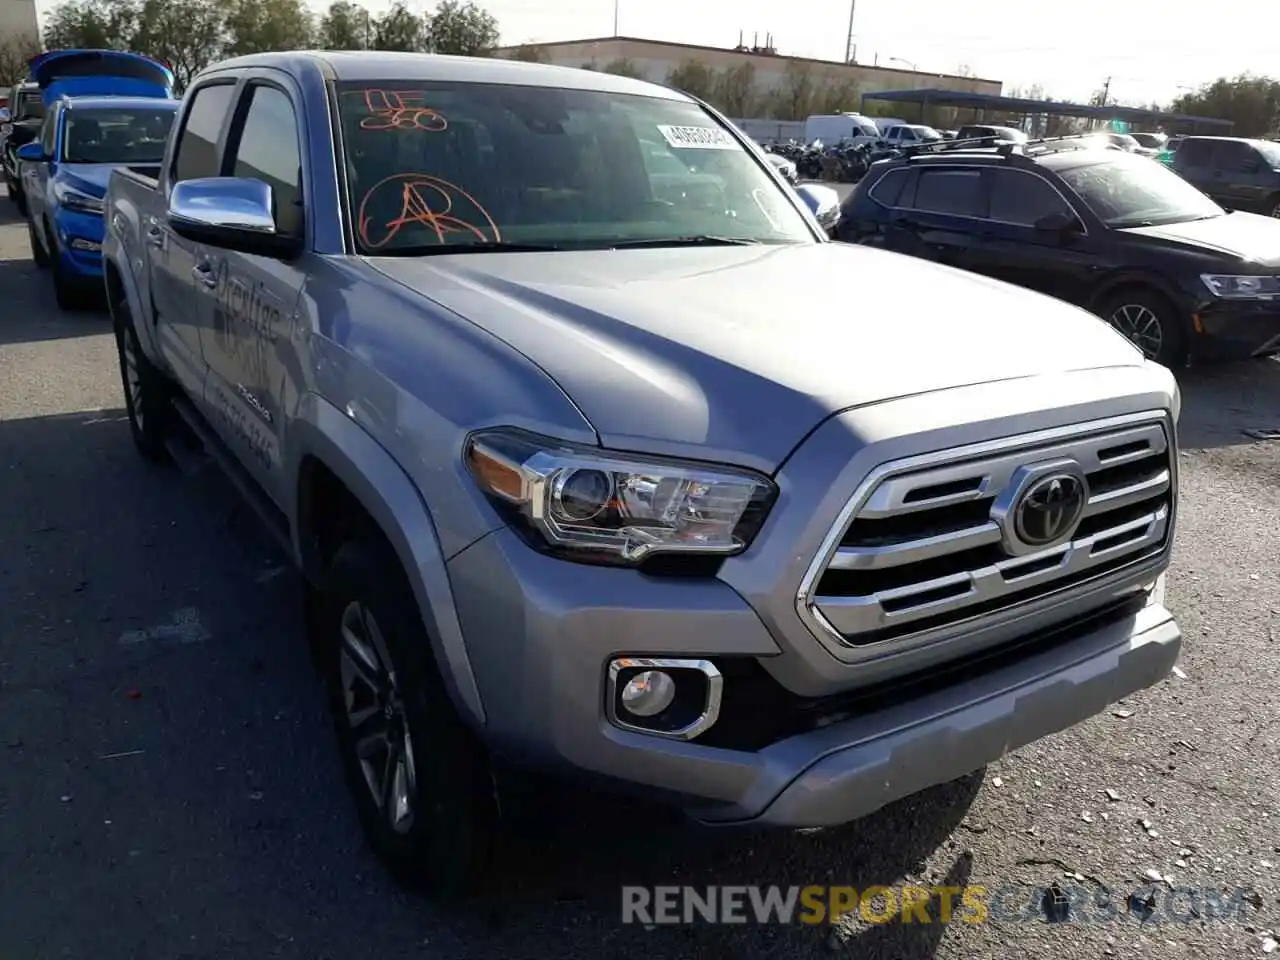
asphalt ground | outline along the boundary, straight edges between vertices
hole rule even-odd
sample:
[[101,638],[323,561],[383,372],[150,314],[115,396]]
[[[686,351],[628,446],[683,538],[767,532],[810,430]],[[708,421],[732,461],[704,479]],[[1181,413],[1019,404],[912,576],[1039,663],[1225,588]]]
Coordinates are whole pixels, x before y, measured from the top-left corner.
[[[0,838],[0,958],[469,958],[794,958],[1158,957],[1237,958],[1261,954],[1280,907],[1280,569],[1280,442],[1250,439],[1243,430],[1280,427],[1280,363],[1259,361],[1183,375],[1181,517],[1168,597],[1187,634],[1182,673],[1087,723],[1018,751],[975,777],[927,792],[844,828],[808,834],[701,831],[600,796],[559,792],[507,842],[491,894],[478,903],[444,906],[394,887],[364,845],[343,786],[321,693],[301,635],[297,585],[221,477],[147,467],[132,450],[106,315],[58,311],[48,278],[31,265],[24,224],[0,201]],[[951,923],[871,922],[855,913],[835,925],[646,925],[621,923],[621,885],[982,885],[989,915],[982,924],[957,905]],[[1042,899],[1053,883],[1070,905],[1066,922],[1048,922]],[[1143,879],[1150,869],[1173,878],[1169,885]]]

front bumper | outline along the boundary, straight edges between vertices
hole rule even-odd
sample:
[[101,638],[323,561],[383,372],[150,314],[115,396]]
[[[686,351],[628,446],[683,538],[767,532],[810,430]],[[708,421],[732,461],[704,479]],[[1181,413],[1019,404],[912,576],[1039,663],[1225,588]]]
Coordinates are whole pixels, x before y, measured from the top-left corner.
[[1182,634],[1157,594],[1139,609],[1142,598],[1039,650],[916,696],[907,684],[898,697],[881,698],[866,710],[755,749],[670,740],[620,729],[607,720],[603,690],[607,666],[615,656],[702,656],[726,668],[726,695],[735,682],[733,664],[774,655],[779,648],[752,609],[731,588],[717,580],[667,581],[631,571],[573,565],[536,553],[509,530],[500,530],[471,546],[449,563],[455,600],[489,718],[486,736],[496,753],[523,766],[592,775],[682,807],[698,821],[721,824],[753,822],[783,826],[828,826],[856,819],[898,799],[981,768],[1009,751],[1095,715],[1111,703],[1163,679],[1177,662]]
[[58,237],[58,246],[64,278],[71,282],[82,282],[88,286],[101,282],[103,274],[102,245],[105,231],[102,216],[61,208],[55,215],[54,222]]
[[1216,301],[1195,312],[1193,319],[1193,336],[1191,346],[1191,360],[1201,362],[1238,360],[1280,352],[1280,301]]

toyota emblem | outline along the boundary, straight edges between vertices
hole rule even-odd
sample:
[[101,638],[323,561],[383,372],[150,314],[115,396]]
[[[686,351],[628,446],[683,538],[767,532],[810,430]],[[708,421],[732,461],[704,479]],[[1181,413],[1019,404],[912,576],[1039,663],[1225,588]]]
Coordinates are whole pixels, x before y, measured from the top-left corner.
[[1061,472],[1048,475],[1031,484],[1023,493],[1013,510],[1014,532],[1018,540],[1030,547],[1044,547],[1064,538],[1072,532],[1083,514],[1087,501],[1086,486],[1079,474]]

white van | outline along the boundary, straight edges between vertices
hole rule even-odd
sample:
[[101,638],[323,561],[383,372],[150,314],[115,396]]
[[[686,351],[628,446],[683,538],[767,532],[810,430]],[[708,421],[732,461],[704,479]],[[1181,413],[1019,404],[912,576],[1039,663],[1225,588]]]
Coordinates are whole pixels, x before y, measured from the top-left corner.
[[865,141],[875,142],[880,139],[880,133],[875,124],[867,117],[854,113],[846,113],[834,115],[816,115],[806,118],[804,128],[804,141],[809,144],[819,140],[826,145],[834,145],[842,141],[857,143]]

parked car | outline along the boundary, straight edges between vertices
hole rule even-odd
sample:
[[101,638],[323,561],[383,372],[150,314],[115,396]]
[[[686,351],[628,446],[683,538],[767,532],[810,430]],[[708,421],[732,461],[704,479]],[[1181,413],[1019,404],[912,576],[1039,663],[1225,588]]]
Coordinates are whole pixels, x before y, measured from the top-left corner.
[[6,138],[3,149],[6,182],[9,196],[23,214],[27,213],[22,177],[16,157],[18,148],[35,140],[39,135],[50,104],[65,97],[115,95],[172,98],[174,89],[174,78],[168,67],[148,57],[136,54],[105,50],[73,49],[48,51],[30,59],[28,79],[15,88],[10,100],[21,105],[21,117],[16,113],[11,134]]
[[896,148],[931,143],[938,143],[944,140],[943,135],[933,128],[925,125],[911,124],[890,127],[884,134],[884,145]]
[[[1052,299],[918,261],[827,240],[801,198],[819,194],[785,186],[727,119],[675,90],[620,76],[526,62],[373,52],[262,54],[226,61],[197,75],[184,98],[158,180],[118,168],[107,189],[106,273],[131,433],[146,458],[189,457],[196,442],[233,476],[307,578],[307,625],[330,693],[339,750],[367,837],[392,869],[450,890],[482,868],[511,770],[557,771],[660,797],[706,823],[817,826],[846,822],[920,789],[958,777],[1165,677],[1179,656],[1180,630],[1162,600],[1175,523],[1178,391],[1173,376],[1087,313]],[[724,180],[714,205],[656,198],[638,144],[652,133],[671,152]],[[849,277],[872,278],[849,310]]]
[[1179,145],[1170,163],[1174,171],[1225,207],[1280,217],[1280,145],[1270,141],[1238,138],[1193,136],[1185,138]]
[[1005,126],[996,126],[981,124],[963,125],[957,132],[955,140],[960,141],[984,141],[989,144],[1025,142],[1029,137],[1026,133],[1018,129]]
[[18,148],[36,138],[44,117],[43,103],[38,86],[32,82],[25,82],[14,85],[10,94],[10,118],[0,129],[0,151],[8,199],[16,205],[20,214],[26,216],[26,208],[16,156]]
[[766,151],[766,158],[779,172],[786,179],[791,183],[795,183],[797,179],[797,171],[796,164],[785,157],[771,151]]
[[1089,134],[1101,147],[1108,147],[1125,152],[1153,156],[1155,152],[1142,147],[1138,141],[1128,134],[1105,131],[1096,131]]
[[178,101],[153,98],[105,97],[63,98],[52,105],[39,139],[18,149],[29,213],[28,228],[33,258],[39,268],[50,268],[58,304],[66,309],[76,306],[88,292],[100,297],[103,288],[101,246],[104,237],[103,200],[111,170],[124,165],[143,175],[157,176]]
[[1157,154],[1166,149],[1169,139],[1166,134],[1155,132],[1136,132],[1129,134],[1141,148],[1152,151]]
[[1037,290],[1087,308],[1112,324],[1153,359],[1170,366],[1205,360],[1243,358],[1280,352],[1280,222],[1244,213],[1231,214],[1163,166],[1118,150],[1074,149],[1070,138],[1003,151],[962,150],[932,153],[876,165],[845,201],[836,233],[840,239],[916,256]]

